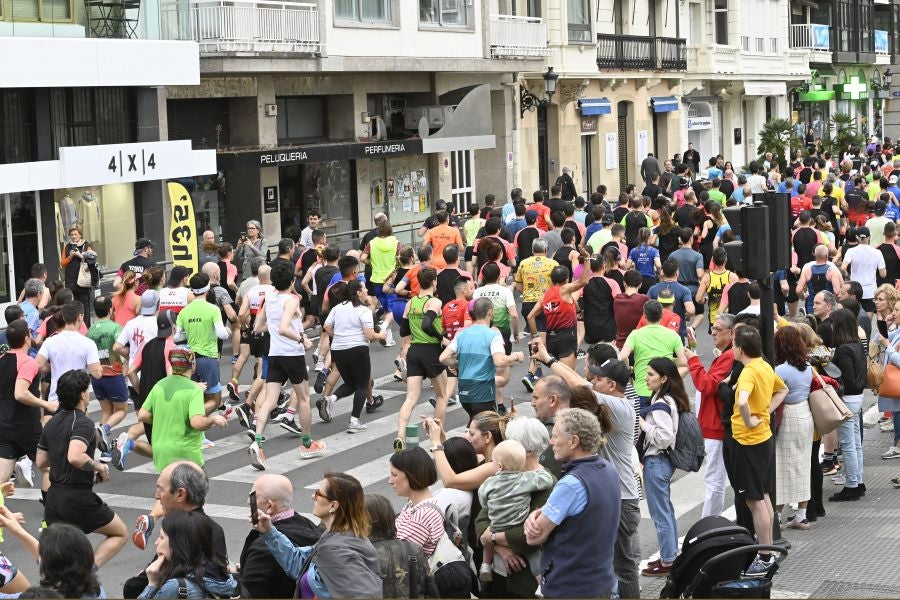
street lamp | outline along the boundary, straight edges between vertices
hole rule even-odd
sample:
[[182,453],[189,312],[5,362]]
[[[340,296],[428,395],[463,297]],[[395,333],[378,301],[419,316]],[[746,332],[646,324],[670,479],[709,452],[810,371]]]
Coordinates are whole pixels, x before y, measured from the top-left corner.
[[873,73],[872,82],[872,87],[877,90],[884,91],[889,91],[892,83],[893,74],[889,68],[882,74],[876,69]]
[[525,111],[534,111],[537,107],[546,105],[550,103],[556,90],[556,85],[559,75],[555,73],[551,65],[543,75],[545,86],[546,98],[540,98],[528,90],[523,83],[520,87],[520,118],[524,118]]
[[892,84],[893,74],[889,67],[883,75],[884,90],[889,90]]

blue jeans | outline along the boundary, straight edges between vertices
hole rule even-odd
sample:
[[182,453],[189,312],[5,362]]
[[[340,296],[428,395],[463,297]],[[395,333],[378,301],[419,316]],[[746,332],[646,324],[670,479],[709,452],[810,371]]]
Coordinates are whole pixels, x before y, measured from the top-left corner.
[[894,446],[900,446],[900,411],[895,411],[897,412],[892,412],[892,420],[894,427]]
[[654,455],[645,457],[643,470],[646,495],[649,511],[657,533],[658,542],[660,547],[660,559],[665,563],[671,563],[676,558],[678,551],[678,539],[676,515],[670,496],[670,482],[675,470],[667,456]]
[[854,488],[863,482],[863,457],[860,426],[856,415],[860,410],[862,402],[861,396],[851,396],[844,399],[846,406],[855,416],[841,424],[838,428],[838,435],[843,456],[846,478],[846,487]]

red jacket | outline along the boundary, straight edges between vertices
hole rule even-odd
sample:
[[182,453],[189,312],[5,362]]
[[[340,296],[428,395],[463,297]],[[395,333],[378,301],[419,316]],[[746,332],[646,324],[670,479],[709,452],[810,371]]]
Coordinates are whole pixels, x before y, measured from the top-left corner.
[[718,395],[718,386],[728,375],[732,368],[734,360],[733,350],[730,348],[714,359],[708,371],[703,366],[698,356],[691,357],[688,363],[692,380],[695,387],[701,394],[701,401],[698,416],[698,420],[704,439],[724,440],[724,428],[721,420],[722,402]]

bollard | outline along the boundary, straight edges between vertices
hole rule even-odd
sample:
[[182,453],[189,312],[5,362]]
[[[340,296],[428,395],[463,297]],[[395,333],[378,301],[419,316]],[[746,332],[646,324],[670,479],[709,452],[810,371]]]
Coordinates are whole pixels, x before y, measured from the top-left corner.
[[415,424],[406,426],[405,441],[405,448],[409,449],[414,448],[419,446],[419,424]]

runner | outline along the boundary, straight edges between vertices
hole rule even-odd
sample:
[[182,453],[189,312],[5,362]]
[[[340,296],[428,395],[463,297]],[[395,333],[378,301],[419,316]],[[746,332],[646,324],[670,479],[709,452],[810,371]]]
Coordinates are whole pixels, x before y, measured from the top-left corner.
[[187,287],[187,280],[191,273],[190,270],[182,266],[175,266],[170,273],[166,286],[159,293],[159,311],[171,310],[176,314],[190,303],[194,299],[193,295]]
[[[45,496],[44,519],[49,527],[58,522],[69,523],[78,527],[86,534],[99,533],[107,538],[95,549],[94,562],[100,568],[114,557],[125,545],[127,530],[125,524],[93,491],[95,481],[104,482],[109,479],[109,466],[93,460],[97,442],[94,423],[85,415],[89,400],[90,377],[82,370],[67,370],[53,384],[53,398],[59,397],[59,410],[45,426],[38,442],[35,464],[41,469],[49,469],[50,486]],[[81,335],[67,330],[71,322],[67,322],[67,329],[51,339],[70,333]],[[80,315],[81,304],[75,302],[78,306]],[[95,366],[100,370],[98,361]]]
[[[547,247],[546,242],[542,239],[537,239],[532,242],[532,256],[525,260],[519,265],[515,275],[515,289],[521,293],[522,314],[527,317],[541,300],[544,294],[551,284],[550,276],[552,269],[559,265],[555,261],[546,257]],[[531,359],[528,373],[522,379],[522,383],[529,392],[533,392],[534,384],[539,376],[540,372],[535,361]],[[537,315],[536,324],[536,331],[543,336],[546,326],[542,311]]]
[[[442,299],[442,321],[444,332],[444,344],[453,339],[456,333],[471,323],[469,309],[470,301],[473,297],[474,284],[467,273],[457,270],[458,275],[453,285],[454,297],[445,302]],[[457,402],[456,392],[457,376],[456,370],[448,368],[447,373],[448,379],[446,393],[448,397],[448,405]],[[433,395],[429,400],[432,406],[436,406],[436,399]],[[448,251],[453,248],[449,247],[445,249],[445,257]],[[440,281],[440,273],[437,280]]]
[[153,290],[149,290],[141,296],[141,303],[140,314],[126,323],[113,347],[113,351],[128,359],[129,371],[128,378],[135,391],[140,387],[136,374],[130,372],[131,368],[146,342],[156,336],[156,319],[158,299],[158,293]]
[[112,350],[123,328],[109,318],[112,306],[108,297],[100,296],[93,301],[96,318],[87,333],[87,337],[96,344],[103,375],[100,379],[92,378],[92,386],[95,397],[101,405],[101,416],[97,428],[98,440],[102,440],[100,461],[110,462],[111,458],[110,454],[111,446],[109,435],[110,429],[122,422],[126,415],[129,396],[120,356]]
[[[256,410],[254,439],[248,450],[253,468],[265,470],[265,455],[262,446],[265,440],[263,436],[270,412],[275,406],[282,386],[289,380],[299,404],[301,427],[290,430],[302,435],[300,454],[301,460],[322,456],[326,450],[326,443],[312,440],[307,367],[304,349],[312,348],[312,343],[301,329],[302,317],[298,299],[292,294],[293,270],[289,267],[277,266],[271,273],[272,283],[276,291],[273,297],[267,297],[262,311],[258,312],[254,332],[269,331],[270,337],[266,383],[266,396],[262,406]],[[292,409],[288,408],[289,423],[294,425]],[[286,429],[286,420],[279,424]]]
[[[512,353],[512,343],[519,341],[520,323],[513,293],[509,288],[499,283],[500,271],[496,264],[487,264],[484,270],[484,285],[475,291],[474,298],[488,298],[492,303],[492,326],[499,331],[503,342],[505,355],[509,357]],[[502,417],[507,411],[504,400],[503,390],[509,382],[510,370],[502,365],[497,371],[496,392],[496,410]]]
[[[565,267],[555,266],[551,272],[551,286],[544,294],[540,304],[535,305],[527,317],[532,336],[537,336],[537,325],[536,318],[541,311],[546,322],[546,345],[550,354],[571,368],[575,370],[577,350],[576,313],[577,292],[585,286],[591,275],[590,269],[584,269],[580,278],[569,284],[569,273]],[[584,260],[585,254],[580,259]]]
[[[252,354],[257,360],[256,375],[250,389],[247,393],[245,402],[235,407],[235,412],[242,426],[248,429],[252,426],[255,402],[259,394],[265,389],[265,378],[267,374],[267,359],[269,344],[269,335],[268,330],[258,334],[254,331],[256,317],[262,307],[266,297],[275,294],[275,289],[271,284],[270,274],[272,269],[267,265],[262,265],[257,270],[258,284],[246,291],[244,300],[241,305],[238,317],[242,326],[242,346],[246,345],[248,355]],[[233,379],[229,385],[234,385],[236,393],[237,384]]]
[[407,322],[411,337],[411,344],[407,359],[407,396],[399,412],[397,434],[393,444],[394,451],[399,452],[405,448],[404,437],[406,428],[421,393],[422,379],[427,376],[431,381],[436,397],[435,418],[443,422],[447,404],[445,367],[440,362],[442,332],[441,301],[433,295],[437,273],[434,268],[426,267],[419,270],[417,277],[420,293],[411,298],[405,309],[403,318]]

